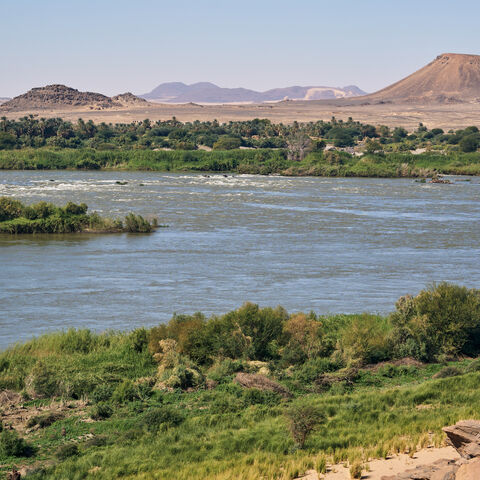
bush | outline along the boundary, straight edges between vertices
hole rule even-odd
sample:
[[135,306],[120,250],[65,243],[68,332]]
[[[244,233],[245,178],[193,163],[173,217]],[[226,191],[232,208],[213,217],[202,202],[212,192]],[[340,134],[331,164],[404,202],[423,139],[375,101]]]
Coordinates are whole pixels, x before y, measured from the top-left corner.
[[138,392],[134,384],[129,380],[125,380],[120,384],[118,385],[113,393],[112,398],[113,402],[120,404],[122,404],[133,401],[138,399]]
[[59,390],[59,383],[54,370],[39,360],[32,370],[30,379],[31,381],[31,386],[35,394],[46,397],[52,397],[58,394]]
[[31,452],[31,448],[26,442],[23,438],[19,437],[15,431],[5,430],[0,432],[0,458],[11,457],[17,457],[28,456]]
[[374,363],[388,359],[390,351],[390,343],[389,339],[390,333],[390,324],[382,317],[367,314],[363,314],[354,317],[340,332],[339,347],[344,359],[348,363],[352,362],[361,364]]
[[466,368],[466,371],[470,373],[471,372],[475,372],[480,371],[480,358],[476,358],[478,359],[474,359]]
[[462,374],[462,373],[457,367],[453,366],[447,366],[443,368],[432,377],[433,379],[452,377],[457,376]]
[[23,211],[23,204],[19,201],[12,198],[3,196],[4,197],[0,197],[0,222],[12,220],[21,216]]
[[130,212],[125,218],[125,230],[130,233],[150,233],[152,230],[152,225],[140,215],[136,215]]
[[299,448],[303,448],[307,437],[320,425],[326,421],[326,417],[322,411],[317,407],[302,399],[293,403],[286,411],[285,414],[289,422],[290,431],[295,442]]
[[393,327],[393,339],[394,350],[397,356],[401,356],[407,353],[421,360],[432,360],[439,355],[457,355],[461,353],[470,354],[478,352],[480,348],[480,291],[450,284],[444,282],[421,291],[416,297],[407,296],[400,299],[396,304],[396,311],[390,316]]
[[76,456],[79,454],[79,450],[77,444],[73,443],[70,443],[59,446],[55,454],[58,460],[65,460],[72,457]]
[[185,419],[185,415],[172,405],[167,405],[165,406],[153,408],[148,410],[143,414],[142,423],[148,431],[155,433],[160,430],[164,430],[170,427],[175,427],[181,424]]
[[93,407],[92,408],[90,413],[90,417],[95,420],[103,420],[110,417],[113,413],[113,410],[110,404],[103,402],[99,402]]
[[95,403],[104,402],[111,400],[115,387],[108,383],[102,383],[96,387],[93,391],[90,396],[90,400]]
[[362,464],[359,462],[354,462],[350,467],[350,475],[352,479],[361,479],[362,475],[362,469],[363,471]]
[[47,414],[31,417],[28,421],[26,425],[29,429],[37,425],[41,428],[45,428],[51,425],[55,422],[63,418],[63,415],[58,413],[47,413]]

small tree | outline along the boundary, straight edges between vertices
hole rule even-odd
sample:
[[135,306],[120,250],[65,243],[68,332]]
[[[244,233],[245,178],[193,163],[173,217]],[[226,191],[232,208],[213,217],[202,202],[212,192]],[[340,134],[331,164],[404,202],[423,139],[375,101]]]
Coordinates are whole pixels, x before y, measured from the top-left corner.
[[305,157],[312,149],[312,141],[309,136],[301,133],[297,133],[288,138],[287,143],[288,143],[287,152],[289,160],[302,161]]
[[289,429],[296,444],[299,448],[303,448],[307,438],[317,427],[325,422],[326,418],[323,412],[317,407],[303,400],[294,403],[286,410],[285,414],[289,422]]

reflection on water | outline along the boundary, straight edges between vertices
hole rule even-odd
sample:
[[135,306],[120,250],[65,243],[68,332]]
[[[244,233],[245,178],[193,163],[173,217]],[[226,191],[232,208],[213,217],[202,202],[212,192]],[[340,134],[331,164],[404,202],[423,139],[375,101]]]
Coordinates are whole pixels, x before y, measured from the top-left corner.
[[267,305],[281,304],[289,310],[314,310],[320,313],[372,311],[389,312],[400,295],[416,292],[430,282],[446,280],[480,288],[480,205],[480,178],[448,185],[419,184],[411,180],[295,178],[286,177],[177,175],[147,172],[0,172],[0,195],[12,195],[28,202],[45,200],[64,205],[67,201],[84,202],[104,215],[122,216],[131,211],[145,215],[153,215],[170,227],[149,235],[69,235],[0,237],[0,348],[50,329],[78,327],[127,329],[167,321],[174,312],[222,313],[248,300]]

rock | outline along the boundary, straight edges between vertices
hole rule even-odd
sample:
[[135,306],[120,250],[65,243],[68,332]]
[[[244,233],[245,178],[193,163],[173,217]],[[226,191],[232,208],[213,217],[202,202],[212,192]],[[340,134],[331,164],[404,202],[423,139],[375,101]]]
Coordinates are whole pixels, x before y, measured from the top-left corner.
[[446,434],[450,443],[459,453],[463,457],[468,459],[480,456],[480,421],[474,420],[466,420],[457,422],[454,426],[443,427],[443,430]]
[[480,458],[475,458],[475,459],[465,464],[461,465],[456,474],[455,480],[480,480]]
[[452,461],[444,459],[446,460],[439,460],[431,464],[418,466],[417,467],[395,475],[387,476],[382,476],[380,480],[455,480],[455,474],[459,467]]
[[250,374],[242,372],[238,372],[234,378],[234,382],[240,385],[245,388],[255,388],[261,390],[272,391],[281,395],[285,397],[291,397],[291,393],[283,386],[277,382],[263,375],[257,374]]

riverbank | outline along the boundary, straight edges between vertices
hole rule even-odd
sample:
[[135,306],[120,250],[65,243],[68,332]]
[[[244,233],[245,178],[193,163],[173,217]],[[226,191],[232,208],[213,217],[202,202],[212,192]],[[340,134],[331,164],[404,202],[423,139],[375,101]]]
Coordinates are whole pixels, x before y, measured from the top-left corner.
[[0,435],[0,463],[4,472],[14,465],[31,469],[27,479],[93,478],[99,475],[107,480],[125,476],[129,478],[228,479],[292,479],[311,469],[323,474],[329,465],[360,464],[364,469],[370,460],[444,445],[443,427],[461,419],[480,417],[480,359],[473,359],[480,351],[475,335],[480,323],[479,291],[443,284],[414,296],[400,298],[392,315],[339,315],[322,317],[247,304],[221,316],[175,315],[167,325],[121,333],[111,332],[96,334],[87,330],[72,330],[44,335],[0,353],[0,382],[3,431]]
[[170,172],[211,172],[270,175],[342,177],[416,178],[421,177],[431,177],[437,174],[460,175],[480,175],[480,153],[466,153],[458,152],[442,153],[426,152],[421,154],[403,153],[368,154],[356,156],[343,151],[329,151],[310,153],[300,161],[289,159],[284,149],[261,149],[214,151],[194,150],[183,151],[179,150],[171,151],[136,150],[105,151],[92,149],[51,149],[47,148],[31,149],[27,148],[19,150],[0,150],[0,169],[9,170],[128,170]]

